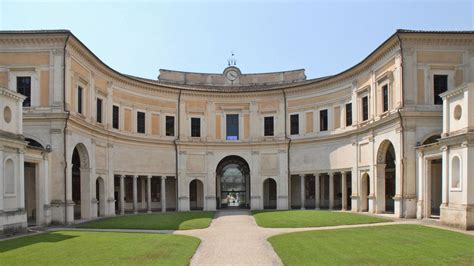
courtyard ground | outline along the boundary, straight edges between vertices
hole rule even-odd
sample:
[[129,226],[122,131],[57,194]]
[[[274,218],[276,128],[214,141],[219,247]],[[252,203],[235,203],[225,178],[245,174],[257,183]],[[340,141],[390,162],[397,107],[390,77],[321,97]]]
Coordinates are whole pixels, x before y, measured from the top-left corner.
[[259,226],[269,228],[290,228],[315,227],[361,224],[369,224],[374,223],[389,222],[390,220],[378,217],[352,213],[348,212],[339,212],[319,210],[290,210],[286,211],[254,211],[252,212],[256,221]]
[[191,212],[177,212],[157,213],[130,215],[120,216],[95,220],[76,225],[79,228],[104,229],[144,229],[153,230],[180,230],[201,229],[209,226],[214,216],[214,212],[207,212],[193,211]]
[[172,265],[188,265],[200,242],[198,238],[177,235],[132,233],[102,232],[60,231],[46,233],[17,238],[16,239],[0,241],[0,265],[120,265],[159,264]]
[[[474,237],[471,235],[435,228],[420,225],[421,221],[404,219],[392,221],[378,217],[351,213],[320,211],[252,212],[245,210],[220,210],[214,214],[201,212],[133,215],[100,220],[82,224],[82,228],[50,228],[50,233],[21,237],[16,239],[0,241],[0,264],[46,264],[61,265],[74,263],[83,264],[129,264],[220,265],[236,264],[245,265],[366,264],[416,265],[443,264],[474,265]],[[261,213],[271,216],[262,216],[274,224],[276,219],[285,219],[289,216],[300,217],[302,221],[289,221],[295,228],[269,228],[258,226],[256,219]],[[195,220],[206,219],[206,223],[195,222]],[[169,229],[181,227],[188,230]],[[360,224],[346,224],[356,221]],[[316,219],[317,223],[307,222]],[[301,227],[312,225],[318,227]]]
[[273,236],[268,239],[285,265],[307,265],[311,264],[326,265],[424,265],[474,265],[474,237],[456,232],[419,225],[409,224],[390,225],[332,230],[323,230],[293,233]]

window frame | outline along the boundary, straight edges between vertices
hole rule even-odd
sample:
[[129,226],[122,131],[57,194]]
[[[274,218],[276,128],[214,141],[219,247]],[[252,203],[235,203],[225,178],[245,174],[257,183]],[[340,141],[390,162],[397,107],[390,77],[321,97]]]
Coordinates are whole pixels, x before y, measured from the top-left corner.
[[[295,136],[300,135],[300,129],[301,125],[300,120],[300,113],[290,113],[289,116],[290,123],[289,124],[289,128],[290,136]],[[297,116],[297,128],[296,132],[293,132],[293,131],[292,117],[296,116]]]
[[[449,90],[449,76],[446,72],[446,74],[437,73],[433,73],[432,76],[432,91],[433,95],[432,100],[434,105],[442,106],[443,104],[443,100],[439,95]],[[437,94],[436,95],[435,88],[435,78],[438,76],[442,76],[446,77],[446,90]],[[438,98],[440,102],[438,104],[436,101]]]
[[[264,137],[274,137],[275,135],[275,117],[273,116],[264,116],[263,119],[263,133]],[[270,119],[271,117],[271,135],[269,131],[267,135],[267,119]]]
[[[164,124],[163,122],[165,136],[168,137],[175,137],[176,135],[176,115],[172,114],[163,114],[163,116]],[[173,120],[173,124],[170,130],[172,130],[172,134],[168,134],[168,122],[167,124],[168,117],[172,118]]]
[[[98,123],[103,124],[104,122],[103,117],[104,119],[104,109],[103,107],[104,103],[104,99],[100,97],[96,97],[96,123]],[[100,102],[100,113],[98,109],[99,105],[99,100]]]
[[[28,108],[40,106],[40,89],[38,79],[38,72],[34,70],[22,70],[10,69],[8,72],[8,88],[15,92],[18,92],[17,87],[17,77],[31,77],[30,92],[30,106],[21,106],[24,108]],[[48,101],[49,103],[49,98]]]
[[[22,107],[32,107],[32,77],[29,75],[17,75],[16,77],[15,75],[16,92],[26,97],[23,103]],[[18,83],[19,85],[18,79],[20,79],[21,78],[29,78],[29,94],[28,96],[18,91],[19,88]],[[29,105],[25,106],[25,103],[29,103]],[[25,100],[29,99],[28,100],[28,101]]]
[[[360,96],[361,102],[361,122],[364,122],[369,121],[370,117],[370,109],[369,96],[368,94],[364,94]],[[365,119],[364,116],[365,118],[364,105],[364,99],[366,99],[367,104],[367,115]]]
[[[120,116],[121,109],[119,105],[117,104],[113,104],[112,107],[112,122],[111,120],[112,127],[113,129],[120,130],[120,127],[122,123],[120,122],[121,114]],[[115,112],[115,108],[117,108],[117,118],[116,120],[114,116]],[[115,127],[115,122],[117,122],[117,127]]]
[[[136,110],[135,113],[135,124],[136,128],[135,129],[136,133],[142,134],[146,134],[147,132],[146,128],[147,124],[146,119],[147,121],[147,112],[143,110]],[[143,114],[143,132],[139,131],[139,114]]]
[[[193,116],[188,120],[190,120],[189,135],[192,138],[201,138],[202,136],[202,118],[198,116]],[[193,121],[198,121],[199,124],[198,125],[199,128],[193,128]],[[194,135],[195,131],[196,129],[197,131],[197,135]]]
[[[325,109],[320,109],[319,112],[319,132],[325,132],[329,130],[329,111],[326,107]],[[325,113],[325,120],[323,121],[323,113]],[[323,122],[326,122],[325,123],[324,127],[323,127]]]
[[[345,127],[348,127],[353,125],[353,117],[352,102],[348,102],[347,104],[346,102],[344,106],[345,110]],[[350,116],[348,116],[348,112],[350,112]],[[348,104],[351,107],[349,108],[348,109]],[[348,120],[348,117],[350,117],[350,119]],[[350,121],[350,124],[347,123]],[[348,111],[349,110],[351,111]]]
[[76,87],[76,112],[79,114],[84,115],[84,88],[83,84],[79,83],[78,83]]
[[[381,88],[382,104],[382,114],[389,112],[391,108],[390,101],[391,103],[390,91],[390,87],[388,82],[385,82],[381,84]],[[386,91],[386,95],[385,96],[385,91]],[[386,99],[386,103],[385,101]],[[385,89],[386,87],[386,90]]]
[[[228,141],[240,141],[241,139],[241,128],[242,130],[241,123],[242,115],[239,113],[234,112],[224,113],[225,123],[224,121],[225,133],[225,140]],[[228,128],[228,116],[237,116],[237,134],[236,139],[229,139]]]

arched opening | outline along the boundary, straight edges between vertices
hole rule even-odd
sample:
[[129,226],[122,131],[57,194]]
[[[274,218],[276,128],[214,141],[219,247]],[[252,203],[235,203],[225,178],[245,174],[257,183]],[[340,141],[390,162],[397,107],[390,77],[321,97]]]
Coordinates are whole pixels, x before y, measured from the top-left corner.
[[228,156],[220,161],[216,169],[216,192],[217,208],[250,208],[250,170],[246,161],[242,158],[238,156]]
[[423,141],[422,145],[427,145],[432,144],[438,142],[438,140],[442,137],[439,135],[433,135],[429,137],[424,141]]
[[388,140],[384,140],[380,145],[378,152],[377,159],[376,197],[377,205],[377,212],[383,212],[394,213],[394,198],[396,191],[396,156],[394,147],[392,143]]
[[271,178],[267,178],[263,183],[263,189],[264,205],[264,209],[276,209],[277,207],[277,184],[275,180]]
[[386,165],[385,170],[385,212],[394,212],[394,206],[395,186],[395,153],[394,148],[392,144],[390,144],[388,149],[386,153],[385,160]]
[[29,143],[27,145],[31,147],[41,148],[44,149],[43,145],[42,145],[37,141],[33,139],[29,138],[25,138],[25,141]]
[[364,173],[361,178],[361,184],[360,189],[361,187],[360,196],[360,201],[361,199],[360,207],[360,211],[364,212],[368,212],[369,202],[370,185],[370,178],[368,174],[366,173]]
[[190,182],[189,187],[190,208],[192,210],[203,210],[203,204],[204,198],[203,185],[202,181],[198,180],[199,179],[195,179]]
[[96,197],[98,206],[97,211],[97,216],[105,216],[105,191],[104,180],[100,177],[99,176],[96,180]]
[[[86,208],[90,207],[87,204],[87,200],[85,195],[85,188],[87,188],[88,181],[89,167],[89,160],[88,156],[87,151],[84,145],[79,144],[73,149],[72,160],[72,200],[74,203],[74,219],[77,220],[83,218],[87,218],[86,213]],[[89,205],[91,201],[89,200]]]

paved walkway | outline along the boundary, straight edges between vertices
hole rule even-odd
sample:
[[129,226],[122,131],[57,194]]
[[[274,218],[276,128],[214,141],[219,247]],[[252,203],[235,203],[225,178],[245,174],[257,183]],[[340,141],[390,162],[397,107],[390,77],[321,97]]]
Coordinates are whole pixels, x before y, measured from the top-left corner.
[[198,230],[175,231],[176,234],[188,235],[198,237],[202,241],[197,251],[191,261],[191,265],[282,265],[282,262],[273,249],[269,242],[266,241],[267,235],[262,228],[258,227],[252,215],[247,211],[232,210],[228,211],[218,211],[209,228]]

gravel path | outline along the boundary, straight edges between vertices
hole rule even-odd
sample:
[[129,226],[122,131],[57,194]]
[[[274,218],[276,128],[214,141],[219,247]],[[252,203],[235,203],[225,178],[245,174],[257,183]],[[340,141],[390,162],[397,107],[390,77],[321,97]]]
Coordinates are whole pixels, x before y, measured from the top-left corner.
[[202,241],[197,251],[191,261],[191,265],[282,265],[282,263],[270,244],[266,239],[268,236],[263,228],[258,227],[253,217],[249,211],[241,210],[231,210],[227,211],[218,211],[209,228],[197,230],[176,231],[175,234],[189,235],[200,238]]

